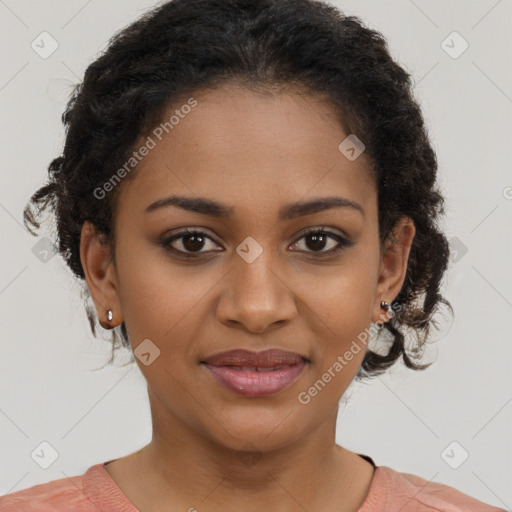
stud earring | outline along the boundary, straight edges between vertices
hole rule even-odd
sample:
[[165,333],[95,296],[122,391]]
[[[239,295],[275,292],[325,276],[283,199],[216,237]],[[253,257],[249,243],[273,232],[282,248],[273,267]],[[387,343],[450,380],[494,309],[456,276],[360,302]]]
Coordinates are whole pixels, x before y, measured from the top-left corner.
[[387,302],[383,301],[381,301],[380,305],[382,309],[385,309],[383,310],[388,311],[389,309],[389,304]]
[[111,322],[113,318],[113,312],[110,310],[108,310],[107,314],[107,318],[108,322]]

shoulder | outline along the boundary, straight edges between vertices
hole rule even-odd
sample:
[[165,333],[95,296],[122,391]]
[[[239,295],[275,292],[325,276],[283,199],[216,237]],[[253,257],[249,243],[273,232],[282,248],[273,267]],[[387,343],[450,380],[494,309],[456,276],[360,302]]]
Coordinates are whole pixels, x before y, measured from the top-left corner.
[[385,466],[379,466],[376,470],[369,494],[358,512],[373,512],[378,510],[409,512],[424,512],[428,511],[441,512],[500,512],[505,510],[482,502],[448,485],[430,481],[418,476],[407,473],[401,473]]
[[86,495],[84,491],[84,479],[85,475],[98,466],[94,466],[82,475],[64,478],[37,485],[1,496],[0,497],[0,511],[5,512],[47,512],[68,511],[72,510],[78,512],[97,512],[97,508]]

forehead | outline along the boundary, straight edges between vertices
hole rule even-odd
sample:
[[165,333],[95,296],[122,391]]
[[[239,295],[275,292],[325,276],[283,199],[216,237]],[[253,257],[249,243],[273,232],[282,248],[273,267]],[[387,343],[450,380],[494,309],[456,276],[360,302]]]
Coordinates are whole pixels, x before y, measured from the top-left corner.
[[349,160],[339,147],[349,134],[344,131],[336,110],[321,98],[292,89],[269,92],[254,91],[237,85],[225,85],[218,88],[183,97],[182,102],[175,102],[163,112],[161,118],[139,143],[143,144],[151,138],[151,148],[138,164],[135,179],[127,182],[126,192],[120,195],[133,206],[134,202],[144,202],[141,208],[169,193],[180,191],[192,195],[222,198],[226,203],[235,204],[253,199],[261,205],[268,201],[273,204],[296,201],[307,195],[318,196],[335,191],[360,203],[374,186],[370,173],[370,162],[364,153],[354,160]]

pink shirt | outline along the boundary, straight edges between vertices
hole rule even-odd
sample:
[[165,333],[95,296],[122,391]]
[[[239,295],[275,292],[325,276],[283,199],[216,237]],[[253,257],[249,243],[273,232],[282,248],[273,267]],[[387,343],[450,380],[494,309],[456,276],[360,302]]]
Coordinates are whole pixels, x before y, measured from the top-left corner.
[[[105,462],[91,466],[83,475],[60,479],[41,484],[0,497],[0,512],[139,512],[137,508],[129,501],[104,468]],[[431,482],[415,475],[398,472],[386,466],[377,466],[374,475],[368,496],[357,512],[424,512],[428,511],[449,512],[501,512],[506,510],[488,505],[453,488],[443,484]],[[372,462],[371,458],[363,456]]]

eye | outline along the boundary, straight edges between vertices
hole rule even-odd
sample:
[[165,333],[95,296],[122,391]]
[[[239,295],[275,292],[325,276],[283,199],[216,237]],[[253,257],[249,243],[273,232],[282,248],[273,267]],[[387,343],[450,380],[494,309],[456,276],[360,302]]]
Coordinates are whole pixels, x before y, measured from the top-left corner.
[[[312,249],[304,251],[311,253],[319,253],[321,257],[326,256],[331,256],[341,251],[347,247],[354,245],[354,243],[348,240],[339,234],[334,232],[329,231],[322,227],[320,227],[304,234],[294,245],[298,244],[301,240],[305,239],[306,241],[305,246]],[[321,250],[330,245],[332,247],[328,250]],[[332,240],[330,244],[328,243],[329,239]]]
[[[217,252],[219,251],[201,251],[207,241],[216,242],[204,232],[193,228],[188,228],[174,235],[163,240],[160,245],[174,252],[180,253],[180,255],[187,257],[194,253]],[[177,241],[179,242],[174,245],[173,244]]]
[[[188,257],[195,257],[195,254],[205,254],[213,252],[221,252],[217,249],[203,251],[205,245],[209,241],[216,245],[215,241],[203,231],[193,228],[188,228],[164,239],[160,245],[181,256]],[[320,257],[334,255],[346,248],[355,244],[339,234],[321,227],[307,232],[292,245],[298,245],[301,240],[306,240],[305,245],[306,249],[298,252],[318,253]],[[323,250],[328,245],[332,247],[328,250]]]

